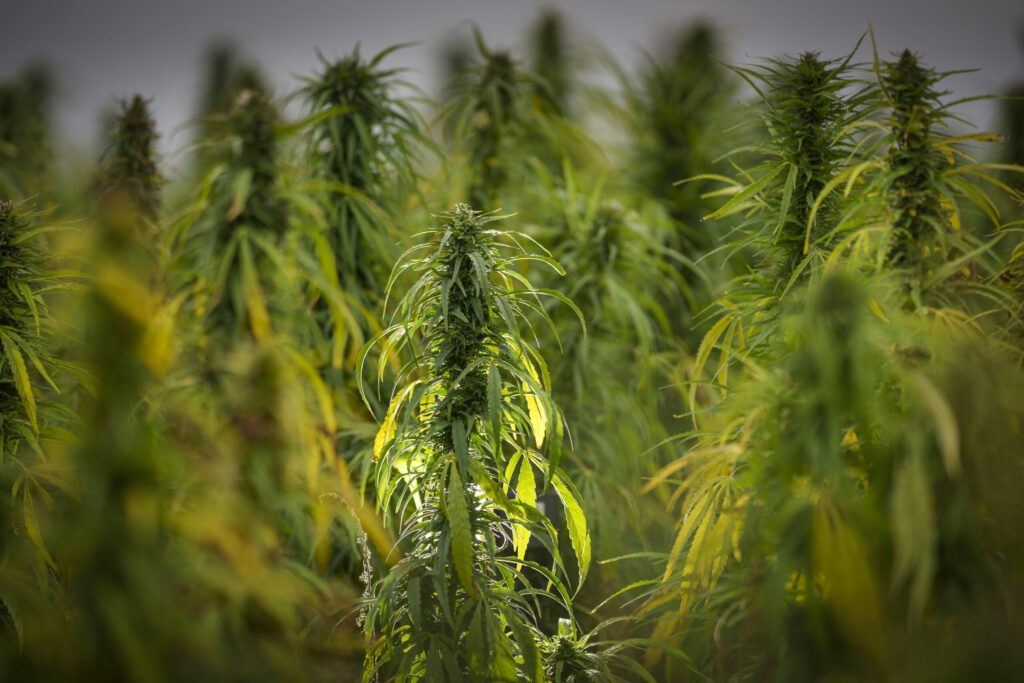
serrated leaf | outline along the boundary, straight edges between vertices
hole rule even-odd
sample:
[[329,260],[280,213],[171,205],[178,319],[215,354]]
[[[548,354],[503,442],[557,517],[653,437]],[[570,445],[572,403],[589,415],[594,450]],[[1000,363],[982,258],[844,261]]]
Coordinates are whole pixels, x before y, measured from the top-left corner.
[[562,502],[566,515],[566,520],[571,542],[580,570],[579,585],[584,583],[591,559],[591,541],[585,516],[579,498],[566,481],[560,475],[556,474],[551,479]]
[[[531,461],[528,457],[523,457],[516,486],[516,499],[532,508],[536,508],[536,484]],[[513,528],[514,544],[517,556],[520,560],[524,559],[531,534],[530,530],[522,524],[516,524]]]
[[[523,394],[526,402],[532,430],[537,448],[542,447],[547,428],[547,420],[542,402],[528,383],[524,381],[521,385]],[[525,368],[533,380],[539,385],[541,381],[536,370],[524,354],[521,359]]]
[[473,558],[472,535],[467,505],[465,499],[465,490],[456,466],[451,466],[449,489],[446,498],[446,512],[451,530],[451,552],[457,575],[465,591],[472,596],[476,597],[476,590],[473,577]]
[[662,581],[668,581],[681,555],[683,550],[699,523],[706,524],[711,515],[709,510],[714,497],[708,492],[701,495],[689,506],[681,527],[672,547]]
[[416,628],[420,628],[422,623],[421,585],[419,576],[415,576],[409,579],[408,586],[408,599],[409,611],[413,624]]
[[693,416],[694,425],[697,426],[696,415],[697,408],[696,401],[696,394],[700,376],[714,346],[718,341],[723,332],[735,316],[731,313],[725,315],[713,325],[702,340],[695,358],[689,394],[689,403]]
[[500,449],[501,441],[501,418],[502,414],[501,377],[496,364],[492,362],[488,370],[487,383],[487,399],[491,433],[495,457],[497,457]]
[[511,609],[502,609],[504,614],[518,646],[523,659],[523,664],[521,669],[531,683],[542,683],[544,679],[541,664],[541,660],[533,632]]
[[786,164],[781,164],[758,180],[744,188],[717,210],[703,217],[702,220],[715,219],[727,216],[731,214],[744,209],[753,198],[779,174]]
[[40,334],[40,318],[34,294],[27,282],[18,282],[17,287],[21,294],[23,300],[29,308],[33,318],[36,335]]
[[469,467],[468,438],[466,427],[462,419],[456,419],[451,423],[452,440],[455,451],[458,468],[462,471],[468,471]]
[[35,434],[39,434],[36,412],[36,406],[31,384],[23,356],[9,335],[4,331],[0,329],[0,338],[3,344],[5,356],[12,373],[17,392]]

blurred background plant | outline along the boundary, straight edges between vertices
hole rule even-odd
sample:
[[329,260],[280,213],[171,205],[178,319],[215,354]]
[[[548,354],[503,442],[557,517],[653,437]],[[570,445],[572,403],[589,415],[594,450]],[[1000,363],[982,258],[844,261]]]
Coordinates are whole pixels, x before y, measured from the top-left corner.
[[732,66],[720,62],[725,36],[708,22],[679,27],[634,65],[617,64],[556,9],[541,10],[520,43],[498,49],[476,27],[448,45],[446,86],[436,102],[405,80],[402,45],[366,56],[355,46],[284,89],[227,40],[209,48],[186,164],[159,158],[151,101],[137,95],[120,102],[99,168],[83,169],[51,131],[55,75],[31,66],[0,87],[0,363],[0,669],[5,680],[365,680],[370,681],[1011,680],[1021,667],[1019,611],[1024,608],[1022,374],[1024,233],[1013,98],[998,134],[965,131],[947,77],[911,50],[883,57],[861,45],[838,57],[811,51]]

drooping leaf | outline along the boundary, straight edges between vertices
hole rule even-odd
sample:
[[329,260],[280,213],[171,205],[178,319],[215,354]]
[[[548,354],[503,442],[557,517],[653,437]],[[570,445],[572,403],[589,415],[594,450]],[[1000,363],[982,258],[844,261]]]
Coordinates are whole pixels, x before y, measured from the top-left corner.
[[472,535],[467,504],[465,498],[466,492],[456,466],[452,466],[448,491],[445,499],[447,507],[446,512],[451,529],[452,546],[451,551],[457,575],[465,591],[472,596],[476,597],[476,590],[473,573],[473,556]]

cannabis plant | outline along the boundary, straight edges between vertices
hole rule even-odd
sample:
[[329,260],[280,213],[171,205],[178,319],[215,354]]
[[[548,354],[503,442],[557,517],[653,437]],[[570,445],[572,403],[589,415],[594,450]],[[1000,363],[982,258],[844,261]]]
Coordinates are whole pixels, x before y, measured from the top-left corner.
[[310,160],[329,197],[328,240],[336,265],[338,279],[356,290],[367,305],[378,306],[394,256],[390,251],[396,235],[392,210],[398,196],[417,192],[414,165],[418,143],[422,142],[420,117],[409,101],[397,99],[393,93],[395,88],[408,86],[396,77],[402,70],[381,68],[381,61],[401,45],[366,59],[357,50],[343,58],[330,63],[319,54],[324,71],[309,80],[303,92],[315,117],[309,130]]
[[536,20],[531,34],[532,70],[537,79],[537,93],[541,100],[557,114],[567,116],[571,109],[573,91],[571,58],[567,38],[566,20],[560,12],[551,7],[541,12]]
[[712,26],[703,23],[685,27],[674,39],[670,54],[663,61],[649,55],[639,75],[620,72],[628,108],[624,113],[631,126],[631,144],[629,152],[635,181],[665,205],[667,211],[678,224],[667,245],[696,259],[716,241],[708,232],[709,226],[700,224],[699,219],[708,212],[708,202],[700,196],[708,190],[706,181],[680,182],[712,171],[715,167],[714,160],[728,150],[720,144],[730,124],[726,100],[735,88],[727,69],[717,61],[719,37]]
[[10,630],[6,635],[23,634],[25,616],[32,614],[34,600],[48,601],[59,591],[61,575],[55,559],[57,550],[42,532],[56,501],[72,493],[76,488],[56,445],[69,436],[76,421],[74,414],[57,401],[58,385],[66,363],[57,357],[56,342],[59,336],[48,306],[53,293],[70,288],[67,279],[54,270],[40,240],[52,227],[35,223],[38,217],[25,213],[23,206],[0,199],[0,397],[0,475],[5,479],[4,505],[10,516],[2,533],[3,589],[0,593],[0,613]]
[[781,301],[796,284],[818,276],[823,270],[840,222],[840,198],[826,191],[847,165],[852,165],[862,150],[853,132],[872,109],[874,100],[871,87],[860,85],[849,71],[854,52],[840,59],[824,60],[817,53],[807,52],[796,58],[768,59],[762,64],[734,68],[758,93],[763,103],[759,112],[767,136],[761,147],[764,163],[744,173],[744,181],[730,181],[732,197],[706,218],[717,219],[744,211],[745,218],[736,231],[740,236],[726,243],[733,251],[752,250],[755,267],[729,284],[729,293],[711,306],[722,313],[701,340],[689,371],[695,382],[689,386],[690,408],[696,411],[698,387],[705,366],[714,348],[722,349],[711,382],[726,387],[730,365],[738,359],[763,352],[762,343],[773,335]]
[[53,76],[47,66],[35,63],[26,68],[15,79],[0,85],[0,197],[11,199],[25,199],[36,194],[50,191],[49,183],[52,152],[50,136],[51,103],[54,89]]
[[[992,231],[976,223],[976,214],[985,213],[992,229],[1000,229],[1002,220],[994,200],[979,181],[991,182],[995,188],[1008,190],[1011,195],[1021,196],[995,178],[993,174],[1014,168],[977,163],[963,146],[964,142],[993,142],[1000,137],[985,133],[952,135],[948,126],[957,119],[949,109],[958,102],[945,103],[936,87],[946,75],[929,68],[912,51],[904,50],[897,60],[876,65],[880,86],[888,102],[889,151],[886,156],[887,173],[879,183],[887,203],[889,230],[887,241],[889,263],[906,274],[909,305],[916,307],[948,305],[974,287],[970,282],[959,284],[955,280],[983,281],[998,269],[991,248],[982,241]],[[971,273],[964,279],[956,271],[966,267]],[[988,299],[992,290],[981,295]]]
[[477,32],[475,35],[480,56],[471,68],[456,79],[449,88],[457,94],[447,106],[445,116],[451,121],[449,125],[453,134],[466,150],[470,177],[468,193],[473,205],[493,207],[509,178],[509,163],[514,145],[524,132],[523,125],[529,112],[528,92],[525,78],[508,52],[490,50]]
[[[635,457],[668,436],[660,420],[661,386],[657,356],[667,345],[670,325],[658,300],[681,297],[681,287],[672,263],[675,254],[663,246],[658,228],[647,221],[651,216],[630,210],[603,195],[611,194],[602,180],[591,184],[566,160],[560,182],[566,189],[548,192],[553,204],[550,221],[561,229],[551,240],[555,257],[566,271],[564,291],[578,306],[587,322],[585,334],[569,309],[552,306],[550,313],[556,327],[549,335],[538,329],[544,341],[563,350],[551,363],[553,393],[575,435],[567,464],[592,512],[595,546],[602,556],[610,557],[645,548],[633,544],[645,541],[639,531],[650,518],[642,514],[635,492],[644,477],[658,469],[650,459]],[[592,583],[590,588],[598,595],[604,588]],[[602,575],[617,568],[602,567]]]
[[479,55],[468,69],[449,84],[450,98],[439,114],[445,136],[452,144],[454,155],[459,161],[451,165],[453,195],[464,191],[475,206],[498,207],[502,199],[528,186],[534,180],[539,163],[550,172],[557,172],[564,154],[573,155],[586,146],[586,140],[577,130],[536,100],[533,94],[538,86],[536,78],[524,70],[507,51],[493,50],[487,46],[479,32],[474,31]]
[[[230,111],[239,93],[246,90],[263,91],[267,89],[266,79],[257,65],[246,60],[243,56],[239,47],[233,41],[220,39],[213,42],[208,46],[204,58],[204,71],[197,114],[199,121],[198,139],[201,144],[217,131],[216,120]],[[199,156],[200,168],[209,157]]]
[[[564,609],[566,619],[574,619],[566,569],[559,553],[555,527],[536,509],[537,489],[553,486],[562,502],[580,583],[586,577],[591,557],[590,539],[578,494],[559,466],[563,434],[562,416],[550,397],[547,367],[540,353],[526,342],[524,331],[531,310],[545,318],[538,296],[550,296],[571,304],[556,291],[536,290],[514,269],[519,261],[534,260],[559,268],[550,258],[520,250],[520,236],[490,227],[500,217],[461,206],[441,216],[443,224],[424,233],[432,239],[411,249],[395,272],[411,271],[419,277],[399,305],[400,320],[377,340],[393,349],[415,349],[414,359],[403,370],[375,444],[378,504],[401,524],[405,543],[394,551],[405,556],[378,585],[365,623],[370,645],[364,678],[447,680],[543,680],[538,623],[545,610]],[[526,557],[530,537],[541,540],[554,562],[549,568]]]

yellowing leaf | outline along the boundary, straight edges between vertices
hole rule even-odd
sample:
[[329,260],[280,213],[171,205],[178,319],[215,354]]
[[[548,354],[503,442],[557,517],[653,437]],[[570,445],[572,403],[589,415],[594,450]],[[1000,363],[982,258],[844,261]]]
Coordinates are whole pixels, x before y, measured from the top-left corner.
[[389,441],[393,440],[397,427],[396,416],[402,405],[415,388],[423,380],[415,380],[405,387],[392,401],[388,408],[387,412],[375,438],[373,453],[373,460],[377,460],[380,456]]
[[240,245],[244,298],[249,317],[250,327],[256,340],[264,341],[269,335],[270,322],[265,299],[255,268],[250,245],[248,240],[243,238]]
[[887,660],[881,597],[873,575],[868,550],[856,530],[831,509],[823,505],[816,508],[812,521],[812,556],[816,577],[820,576],[823,601],[830,614],[847,640],[866,658],[878,664]]
[[869,307],[872,312],[881,320],[886,323],[890,322],[875,299],[871,298],[869,302]]
[[663,578],[666,582],[670,577],[678,561],[687,542],[699,524],[706,524],[711,515],[711,505],[713,498],[711,492],[697,493],[697,499],[691,504],[684,518],[683,523],[671,550]]
[[957,478],[961,472],[959,431],[955,416],[947,401],[933,384],[923,374],[916,374],[914,378],[914,384],[932,415],[935,428],[944,465],[949,478]]
[[160,307],[148,322],[139,344],[139,356],[149,370],[158,376],[163,376],[171,362],[173,345],[176,337],[175,332],[175,325],[177,313],[184,298],[183,295]]
[[[307,378],[319,405],[324,427],[328,433],[333,434],[337,429],[337,422],[332,398],[326,385],[320,375],[309,360],[293,348],[288,347],[287,352],[292,362]],[[375,444],[375,458],[376,456],[376,442]]]
[[689,394],[689,404],[693,414],[694,425],[697,426],[696,409],[696,396],[698,383],[705,364],[714,346],[718,341],[724,330],[734,318],[734,314],[727,314],[715,323],[702,340],[695,358]]
[[[536,484],[531,462],[528,457],[523,456],[519,471],[519,475],[516,487],[516,499],[531,507],[536,507]],[[531,533],[528,528],[517,523],[513,528],[514,543],[518,559],[524,559]]]
[[576,556],[579,567],[579,584],[582,585],[589,567],[591,556],[591,542],[585,516],[580,502],[565,480],[560,475],[556,474],[551,479],[562,502],[566,515],[566,521],[572,546]]

